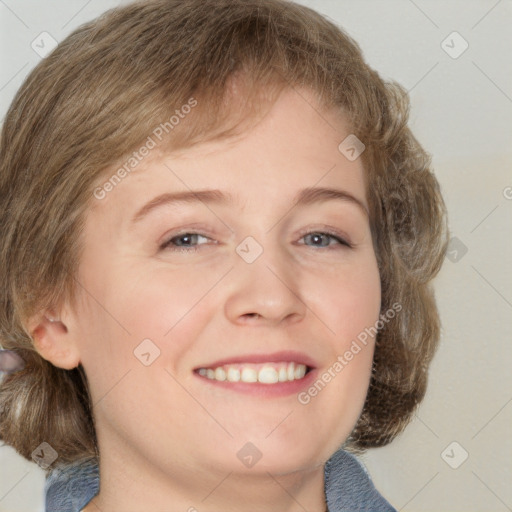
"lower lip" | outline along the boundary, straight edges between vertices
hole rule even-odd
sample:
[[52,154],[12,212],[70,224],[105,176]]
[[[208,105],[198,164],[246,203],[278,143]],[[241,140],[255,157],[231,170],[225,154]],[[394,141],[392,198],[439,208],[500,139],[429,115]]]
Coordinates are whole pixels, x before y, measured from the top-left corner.
[[284,382],[278,382],[274,384],[266,384],[257,382],[253,383],[239,382],[220,381],[209,379],[194,372],[195,376],[205,383],[213,386],[248,395],[272,398],[286,396],[299,393],[309,387],[316,379],[317,369],[312,369],[301,379]]

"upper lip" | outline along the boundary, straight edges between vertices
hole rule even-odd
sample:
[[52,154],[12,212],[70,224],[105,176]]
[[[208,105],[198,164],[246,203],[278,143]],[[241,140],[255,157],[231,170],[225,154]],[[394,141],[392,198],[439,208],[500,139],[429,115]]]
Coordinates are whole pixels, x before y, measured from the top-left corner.
[[316,364],[314,360],[305,353],[294,351],[280,351],[278,352],[263,354],[245,354],[226,358],[202,365],[199,366],[195,369],[204,368],[214,368],[231,364],[251,363],[256,364],[270,362],[293,362],[306,365],[311,368],[315,368]]

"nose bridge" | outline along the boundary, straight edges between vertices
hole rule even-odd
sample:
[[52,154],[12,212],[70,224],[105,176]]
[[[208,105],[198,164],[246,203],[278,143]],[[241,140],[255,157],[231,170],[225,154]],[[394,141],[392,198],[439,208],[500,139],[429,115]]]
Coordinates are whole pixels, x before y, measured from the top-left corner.
[[250,236],[244,239],[236,248],[235,268],[231,275],[232,285],[225,304],[226,316],[233,322],[246,322],[248,318],[252,318],[256,321],[277,323],[287,318],[293,318],[297,320],[304,316],[306,307],[302,300],[300,287],[299,276],[291,265],[284,246],[271,236],[261,237],[263,243]]

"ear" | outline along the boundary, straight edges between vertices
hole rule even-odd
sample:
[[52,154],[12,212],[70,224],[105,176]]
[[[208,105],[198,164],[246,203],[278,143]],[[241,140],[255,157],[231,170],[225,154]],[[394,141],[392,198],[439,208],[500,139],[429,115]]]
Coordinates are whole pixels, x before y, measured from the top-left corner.
[[74,340],[68,324],[67,318],[61,310],[57,315],[55,310],[45,310],[30,318],[27,324],[28,331],[33,339],[35,347],[39,355],[57,367],[70,370],[78,366],[80,362],[80,356],[78,347]]

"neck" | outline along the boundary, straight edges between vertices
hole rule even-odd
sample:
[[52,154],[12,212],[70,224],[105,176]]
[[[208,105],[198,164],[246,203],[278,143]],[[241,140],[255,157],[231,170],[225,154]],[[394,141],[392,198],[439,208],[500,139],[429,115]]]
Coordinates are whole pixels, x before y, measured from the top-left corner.
[[144,460],[129,464],[117,457],[108,458],[102,455],[100,463],[100,492],[83,511],[93,511],[112,512],[120,510],[124,512],[138,512],[142,510],[173,512],[232,512],[256,511],[275,512],[302,512],[306,510],[313,512],[322,512],[326,511],[324,488],[324,466],[277,476],[267,471],[255,472],[256,467],[247,472],[219,472],[214,469],[205,467],[193,468],[178,464],[173,468],[164,472],[148,465],[148,461]]

